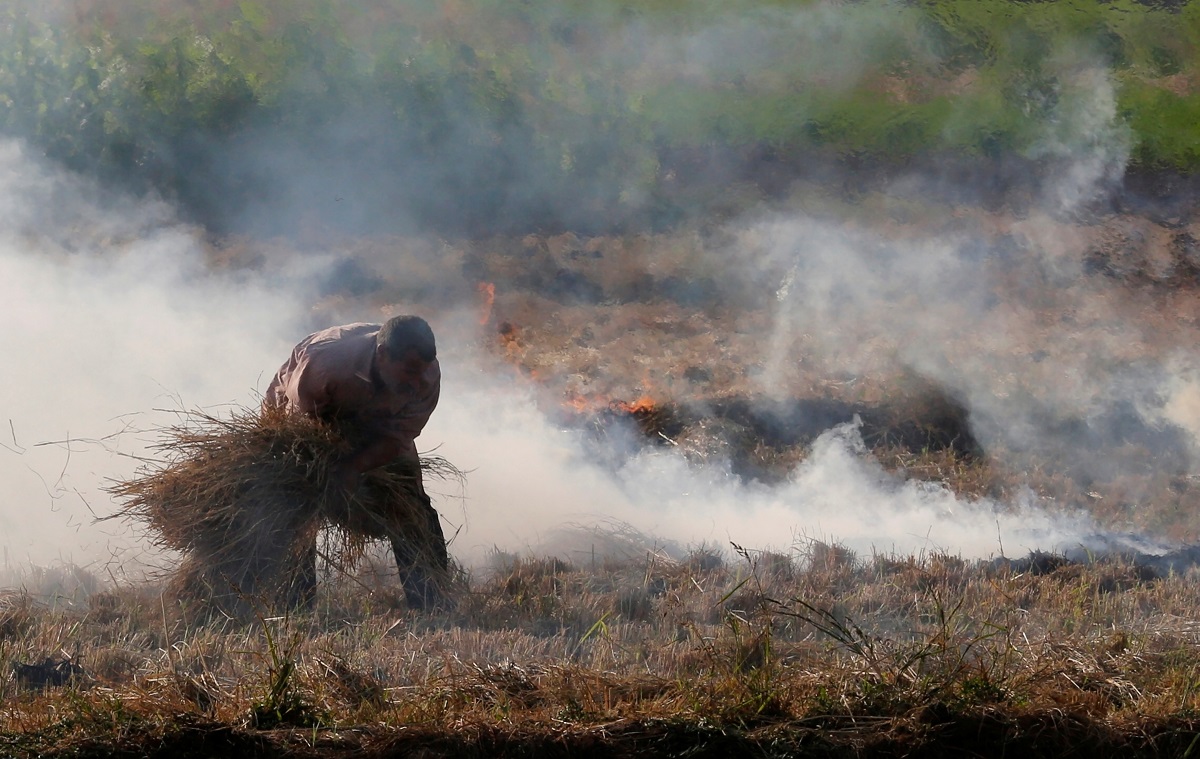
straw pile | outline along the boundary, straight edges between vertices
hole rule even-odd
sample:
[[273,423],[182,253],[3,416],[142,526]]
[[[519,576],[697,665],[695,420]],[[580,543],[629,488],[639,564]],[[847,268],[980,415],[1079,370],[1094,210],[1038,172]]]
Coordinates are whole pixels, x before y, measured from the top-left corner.
[[[359,558],[370,540],[398,534],[429,534],[419,515],[415,475],[393,466],[367,472],[358,491],[349,497],[330,482],[334,464],[353,450],[354,431],[289,413],[239,411],[230,418],[220,419],[201,412],[187,412],[179,424],[158,430],[161,440],[153,447],[163,458],[144,464],[133,479],[113,484],[109,491],[124,505],[119,515],[143,523],[155,545],[183,553],[183,564],[172,579],[172,590],[181,598],[208,602],[228,613],[240,614],[255,608],[272,608],[295,601],[297,575],[304,561],[312,562],[312,547],[321,528],[332,528],[335,550],[324,559],[335,568],[347,569]],[[435,478],[462,478],[462,473],[441,457],[429,456],[422,459],[422,470]]]

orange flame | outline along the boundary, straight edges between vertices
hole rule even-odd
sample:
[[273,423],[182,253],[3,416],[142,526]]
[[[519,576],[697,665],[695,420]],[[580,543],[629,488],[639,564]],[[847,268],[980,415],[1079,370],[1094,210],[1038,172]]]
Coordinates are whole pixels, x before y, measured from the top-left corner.
[[614,401],[610,403],[610,407],[623,412],[633,414],[653,412],[656,409],[657,405],[653,398],[648,395],[643,395],[632,402]]
[[482,298],[481,314],[479,320],[480,325],[486,325],[490,320],[495,297],[495,287],[494,283],[486,282],[479,282],[477,285],[477,291],[481,294]]
[[589,400],[581,396],[578,396],[564,401],[564,405],[577,413],[586,413],[592,405]]
[[632,402],[608,398],[598,394],[592,395],[577,395],[566,398],[563,402],[564,408],[579,414],[594,414],[606,409],[612,412],[634,415],[651,413],[658,409],[658,404],[650,395],[641,396]]
[[[581,415],[593,415],[605,411],[645,417],[662,409],[652,394],[655,390],[648,375],[643,379],[641,395],[632,401],[619,400],[600,393],[587,394],[570,394],[561,401],[562,409]],[[509,321],[502,321],[496,327],[499,344],[503,349],[505,359],[510,362],[519,375],[537,382],[543,381],[539,371],[523,362],[527,347],[523,344],[521,328]],[[494,295],[494,286],[489,283],[479,283],[478,291],[490,297]]]
[[563,401],[563,405],[567,408],[579,414],[591,414],[608,405],[608,400],[596,395],[576,395]]

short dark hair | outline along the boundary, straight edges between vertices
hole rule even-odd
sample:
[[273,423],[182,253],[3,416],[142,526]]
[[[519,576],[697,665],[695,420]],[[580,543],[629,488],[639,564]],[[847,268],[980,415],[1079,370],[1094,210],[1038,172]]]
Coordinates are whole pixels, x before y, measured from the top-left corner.
[[436,359],[436,346],[434,334],[430,326],[423,318],[413,315],[401,315],[392,318],[382,325],[377,335],[376,342],[378,346],[383,346],[388,357],[393,360],[400,360],[408,350],[413,349],[425,361],[430,362]]

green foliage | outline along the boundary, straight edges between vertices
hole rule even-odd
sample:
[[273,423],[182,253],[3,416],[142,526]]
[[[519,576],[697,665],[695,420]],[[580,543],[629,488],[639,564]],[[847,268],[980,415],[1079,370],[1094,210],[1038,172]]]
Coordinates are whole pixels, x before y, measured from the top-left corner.
[[1147,89],[1127,91],[1121,101],[1121,108],[1138,138],[1135,154],[1139,164],[1157,167],[1171,167],[1192,170],[1200,167],[1200,132],[1195,128],[1200,122],[1200,93],[1181,96],[1164,89]]
[[468,2],[201,0],[156,3],[152,10],[115,0],[61,1],[42,7],[0,9],[0,131],[26,138],[48,155],[76,169],[176,198],[204,222],[228,222],[254,202],[275,212],[309,192],[315,205],[344,195],[357,214],[347,224],[393,219],[404,208],[415,224],[493,230],[507,218],[516,226],[639,224],[669,211],[663,184],[667,157],[680,148],[739,150],[760,145],[793,156],[817,148],[841,154],[891,159],[933,151],[983,156],[1032,151],[1066,117],[1059,104],[1076,89],[1081,69],[1100,66],[1117,90],[1119,118],[1132,129],[1137,163],[1190,170],[1197,165],[1197,96],[1191,92],[1200,46],[1200,9],[1189,3],[1174,11],[1127,0],[1028,3],[1005,0],[870,0],[834,4],[795,0],[686,3],[663,0]]
[[317,727],[331,723],[329,715],[314,707],[298,691],[294,683],[298,653],[303,637],[300,632],[292,632],[284,647],[272,631],[270,622],[276,621],[260,618],[269,657],[266,683],[262,696],[253,702],[251,708],[252,724],[257,727],[267,729],[284,725],[300,727]]

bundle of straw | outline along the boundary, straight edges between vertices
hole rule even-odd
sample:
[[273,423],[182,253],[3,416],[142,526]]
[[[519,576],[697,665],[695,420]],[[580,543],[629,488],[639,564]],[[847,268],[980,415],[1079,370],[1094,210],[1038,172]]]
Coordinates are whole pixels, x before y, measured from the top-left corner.
[[[181,597],[211,601],[224,610],[258,604],[272,607],[288,599],[301,561],[310,560],[317,532],[326,527],[333,529],[336,555],[324,557],[337,568],[347,568],[359,559],[369,540],[428,530],[419,513],[418,477],[391,466],[367,472],[358,491],[348,496],[330,481],[334,465],[353,450],[354,431],[282,411],[242,410],[223,420],[202,412],[185,412],[180,423],[158,430],[161,439],[153,447],[163,458],[145,463],[131,480],[114,483],[108,490],[122,503],[122,515],[145,525],[154,544],[184,554],[183,564],[171,584]],[[462,473],[441,457],[426,456],[421,469],[439,479],[462,478]]]

